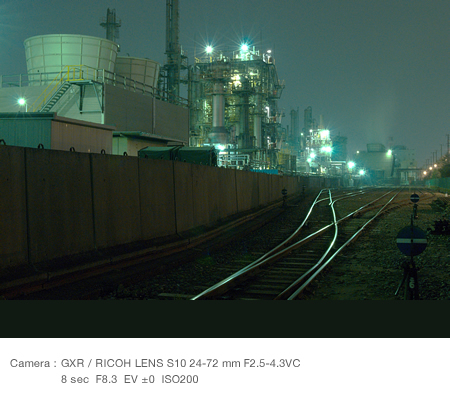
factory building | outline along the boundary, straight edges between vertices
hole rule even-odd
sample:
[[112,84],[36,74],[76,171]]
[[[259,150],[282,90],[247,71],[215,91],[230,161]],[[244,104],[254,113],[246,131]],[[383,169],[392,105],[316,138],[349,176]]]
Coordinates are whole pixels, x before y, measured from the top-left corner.
[[[331,145],[330,137],[323,135],[328,131],[317,125],[303,137],[299,125],[299,111],[291,110],[291,126],[284,129],[281,125],[284,112],[277,107],[284,88],[284,82],[279,79],[273,55],[270,50],[263,51],[247,43],[230,52],[217,51],[210,46],[190,66],[179,42],[179,0],[166,0],[166,49],[167,63],[163,66],[149,59],[121,56],[117,40],[121,22],[116,18],[115,11],[108,9],[106,18],[99,24],[106,29],[106,38],[81,35],[57,34],[34,36],[24,40],[27,74],[0,77],[0,114],[51,114],[61,118],[105,126],[111,131],[111,144],[101,144],[107,153],[136,156],[141,149],[154,146],[176,146],[213,147],[219,152],[218,165],[222,167],[259,171],[293,173],[300,171],[299,162],[305,165],[306,171],[322,174],[329,170],[330,153],[323,153],[323,148]],[[91,146],[76,141],[64,145],[81,151]],[[23,141],[14,139],[0,132],[0,139],[7,143]],[[182,83],[186,85],[187,99],[180,97]],[[311,157],[317,152],[315,160],[308,164],[305,156]]]
[[[112,40],[82,35],[54,34],[30,37],[24,43],[27,68],[27,74],[8,76],[0,76],[0,113],[55,113],[60,117],[109,126],[109,129],[124,133],[113,138],[122,141],[108,147],[123,148],[123,140],[132,140],[133,154],[137,155],[138,150],[146,146],[170,144],[188,145],[189,137],[189,113],[187,99],[177,98],[176,103],[167,101],[167,93],[159,89],[160,65],[152,60],[119,56],[119,45]],[[115,40],[119,24],[115,18],[115,13],[108,9],[107,20],[103,24],[107,29],[107,35]],[[136,134],[128,134],[124,132],[141,132],[140,136]],[[111,25],[114,29],[108,29]]]
[[[212,47],[208,47],[203,55],[195,59],[195,63],[189,67],[189,85],[188,89],[190,106],[190,146],[213,145],[220,149],[219,164],[228,167],[255,169],[284,169],[283,156],[277,156],[282,138],[281,122],[282,114],[277,107],[277,102],[282,93],[284,85],[278,77],[274,59],[270,51],[262,52],[244,43],[241,48],[228,54],[220,51],[216,52]],[[295,170],[295,163],[289,168]]]
[[416,154],[415,149],[409,149],[408,150],[406,146],[399,145],[392,147],[392,152],[395,157],[395,166],[394,175],[397,180],[397,183],[401,185],[410,185],[419,180],[421,175],[422,170],[417,167]]
[[308,106],[304,111],[304,126],[300,135],[295,141],[299,152],[297,164],[297,169],[303,173],[323,175],[341,176],[345,173],[345,169],[347,157],[347,138],[339,135],[333,137],[330,131],[325,127],[322,114],[319,118],[319,123],[312,115],[312,107]]
[[67,118],[59,116],[55,113],[35,112],[22,112],[18,113],[0,113],[0,140],[1,144],[14,146],[82,152],[89,153],[99,153],[112,154],[112,133],[114,128],[110,126],[101,124],[88,122],[81,120]]

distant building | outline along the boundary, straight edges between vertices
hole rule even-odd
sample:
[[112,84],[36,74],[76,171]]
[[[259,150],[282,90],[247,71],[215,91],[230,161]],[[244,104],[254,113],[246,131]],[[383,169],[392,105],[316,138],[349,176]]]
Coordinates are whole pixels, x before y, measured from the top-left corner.
[[331,157],[332,161],[346,161],[347,159],[347,137],[346,137],[338,135],[336,136],[332,136],[332,150]]
[[419,179],[421,170],[417,168],[416,153],[415,149],[408,149],[404,146],[396,146],[391,149],[395,157],[395,173],[394,177],[398,180],[400,185],[409,185]]
[[367,177],[369,177],[373,184],[380,184],[392,182],[394,171],[394,157],[391,151],[387,151],[384,145],[380,144],[367,144],[367,151],[361,151],[355,154],[354,160],[356,172],[363,171]]
[[[27,65],[27,74],[8,76],[0,76],[0,112],[18,115],[22,114],[31,115],[27,120],[28,126],[34,118],[34,124],[38,124],[38,115],[57,115],[71,121],[72,126],[81,126],[84,122],[96,125],[106,125],[105,129],[110,131],[109,148],[101,148],[111,153],[112,130],[133,133],[127,137],[135,143],[137,138],[135,132],[140,132],[145,145],[158,145],[165,146],[167,142],[172,141],[186,145],[189,141],[189,112],[186,99],[181,99],[175,104],[164,100],[165,93],[157,88],[160,67],[158,63],[145,59],[117,56],[118,45],[112,41],[95,37],[80,35],[63,35],[56,34],[31,37],[24,42]],[[85,137],[81,132],[70,146],[78,148],[92,146],[93,137],[86,137],[86,143],[79,142],[79,137]],[[33,138],[29,132],[27,140],[32,143],[40,137]],[[10,145],[11,135],[6,142]],[[16,143],[19,136],[15,134]]]

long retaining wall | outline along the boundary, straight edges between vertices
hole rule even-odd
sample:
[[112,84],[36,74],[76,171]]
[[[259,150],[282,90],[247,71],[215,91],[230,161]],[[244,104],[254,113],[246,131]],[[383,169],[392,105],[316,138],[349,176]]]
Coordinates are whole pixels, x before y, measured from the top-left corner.
[[240,171],[171,161],[144,159],[134,157],[94,154],[16,147],[0,145],[0,271],[16,266],[29,265],[77,254],[186,233],[197,228],[210,226],[231,216],[264,206],[281,199],[281,190],[285,187],[290,195],[301,191],[303,186],[319,188],[328,184],[326,180],[320,178],[292,177]]

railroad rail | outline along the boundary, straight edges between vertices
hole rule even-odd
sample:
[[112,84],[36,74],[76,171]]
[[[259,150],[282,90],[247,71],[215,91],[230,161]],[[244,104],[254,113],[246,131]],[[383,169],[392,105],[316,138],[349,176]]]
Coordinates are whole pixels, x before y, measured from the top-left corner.
[[[85,262],[58,269],[38,271],[31,275],[13,279],[0,283],[0,298],[11,299],[25,297],[52,298],[59,297],[62,293],[65,298],[94,298],[104,293],[104,286],[122,283],[134,283],[145,277],[150,277],[176,266],[181,262],[194,258],[203,250],[205,245],[209,246],[211,241],[220,240],[222,245],[231,240],[236,229],[242,227],[250,230],[258,228],[282,212],[280,200],[267,207],[240,217],[221,226],[199,235],[178,239],[172,242],[148,247],[142,249],[129,251],[121,254],[104,256],[98,260]],[[72,293],[68,293],[71,285],[77,285],[87,292],[83,293],[75,286]],[[290,199],[296,202],[301,196],[295,196]],[[95,280],[90,284],[88,280]],[[98,289],[95,285],[102,286]],[[46,295],[47,290],[50,294]]]
[[357,239],[367,226],[387,211],[399,206],[410,204],[409,196],[401,195],[402,189],[397,189],[381,194],[375,190],[364,190],[346,193],[337,192],[333,198],[333,190],[321,190],[315,199],[308,212],[306,217],[294,233],[273,249],[248,265],[190,299],[192,300],[209,299],[254,299],[293,300],[298,299],[317,277],[344,248]]

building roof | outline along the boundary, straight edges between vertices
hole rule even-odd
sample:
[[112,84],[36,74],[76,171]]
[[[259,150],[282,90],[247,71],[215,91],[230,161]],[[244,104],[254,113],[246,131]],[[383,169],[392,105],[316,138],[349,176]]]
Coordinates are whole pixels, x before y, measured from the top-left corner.
[[165,136],[138,131],[116,131],[114,132],[113,133],[113,137],[124,137],[128,138],[135,139],[150,141],[161,141],[165,142],[186,143],[186,142]]
[[58,116],[56,112],[0,112],[0,120],[8,120],[12,119],[17,120],[51,120],[69,124],[73,124],[106,130],[115,130],[114,126],[103,124],[89,122],[82,120],[69,118]]

